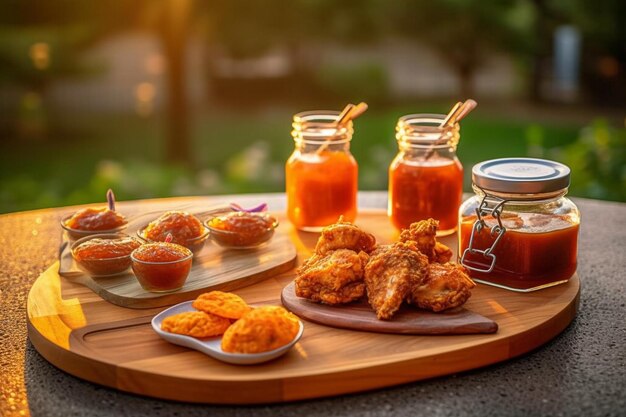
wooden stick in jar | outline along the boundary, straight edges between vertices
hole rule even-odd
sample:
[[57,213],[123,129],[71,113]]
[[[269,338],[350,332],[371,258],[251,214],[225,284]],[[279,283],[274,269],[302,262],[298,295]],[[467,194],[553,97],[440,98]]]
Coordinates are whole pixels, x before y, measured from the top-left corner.
[[339,115],[335,123],[336,127],[344,123],[348,120],[348,117],[351,113],[355,106],[354,104],[350,103],[348,103]]
[[[474,99],[469,99],[462,103],[458,102],[456,103],[444,119],[440,125],[441,129],[447,127],[459,122],[470,113],[473,109],[477,107],[477,103]],[[431,158],[434,153],[435,147],[445,142],[448,139],[439,139],[434,141],[424,155],[424,159],[427,160]]]
[[[337,128],[346,123],[357,118],[367,110],[368,106],[364,101],[355,106],[350,103],[343,109],[336,121],[335,124]],[[317,154],[321,154],[331,144],[332,140],[327,138],[325,142],[320,146],[316,152]]]

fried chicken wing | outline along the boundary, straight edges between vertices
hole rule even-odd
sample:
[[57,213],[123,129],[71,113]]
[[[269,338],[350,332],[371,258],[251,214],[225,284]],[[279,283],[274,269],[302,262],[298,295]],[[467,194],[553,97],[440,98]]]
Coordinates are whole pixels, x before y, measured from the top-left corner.
[[400,242],[414,241],[419,250],[430,259],[432,258],[436,242],[436,233],[438,226],[438,221],[431,218],[413,223],[409,226],[409,229],[404,229],[402,230],[399,238]]
[[430,262],[446,263],[452,258],[452,251],[445,245],[436,241],[436,234],[439,222],[431,218],[428,219],[416,222],[411,224],[409,228],[402,230],[399,239],[402,242],[414,242],[418,250],[423,254],[427,256]]
[[358,253],[348,249],[339,249],[321,254],[315,254],[304,262],[298,269],[295,284],[296,295],[314,301],[329,304],[337,304],[348,303],[362,297],[365,293],[365,285],[363,281],[365,267],[369,257],[364,251]]
[[432,263],[428,265],[426,278],[420,283],[412,287],[409,301],[421,308],[437,312],[463,305],[471,295],[471,289],[476,285],[467,274],[463,267],[457,264],[450,263],[444,264]]
[[341,216],[337,223],[326,227],[322,231],[316,246],[315,251],[318,255],[323,255],[331,251],[338,249],[350,249],[357,252],[363,251],[367,253],[371,252],[375,248],[376,240],[372,234],[365,232],[350,222],[344,222]]
[[397,243],[393,245],[379,246],[373,253],[365,269],[365,279],[368,301],[377,314],[378,319],[385,320],[390,319],[400,307],[406,298],[410,295],[411,289],[419,285],[425,279],[428,262],[428,258],[419,252],[412,243]]
[[450,263],[453,253],[451,249],[436,240],[438,221],[430,219],[414,223],[400,233],[400,243],[377,246],[375,237],[341,218],[338,222],[323,229],[312,257],[306,260],[298,270],[295,282],[296,295],[314,301],[333,305],[352,302],[367,294],[368,301],[380,320],[390,320],[405,301],[422,308],[436,312],[460,306],[471,296],[470,290],[475,286],[463,267]]

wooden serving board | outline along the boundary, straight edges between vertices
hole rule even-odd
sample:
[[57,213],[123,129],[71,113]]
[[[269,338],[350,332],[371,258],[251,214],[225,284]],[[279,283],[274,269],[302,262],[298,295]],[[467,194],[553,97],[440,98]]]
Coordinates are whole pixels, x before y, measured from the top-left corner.
[[[162,339],[151,329],[150,319],[164,308],[130,309],[111,304],[83,285],[58,275],[58,265],[54,264],[36,280],[29,294],[27,305],[29,337],[36,349],[50,362],[69,373],[93,382],[133,393],[180,401],[239,404],[282,402],[362,391],[468,370],[506,360],[533,350],[562,332],[576,315],[581,283],[576,275],[566,284],[531,293],[517,293],[479,284],[464,308],[499,323],[498,333],[486,334],[433,336],[388,334],[334,328],[304,320],[305,330],[301,341],[283,357],[265,364],[249,366],[228,365],[195,351],[170,344]],[[293,280],[295,271],[291,270],[234,292],[250,303],[280,304],[281,290]],[[360,212],[356,223],[374,234],[384,244],[397,238],[383,210]],[[300,261],[309,256],[318,234],[296,232],[284,221],[285,229],[298,251]],[[455,245],[456,237],[444,239],[445,244]]]
[[317,323],[329,326],[347,329],[385,333],[423,335],[466,334],[495,333],[498,328],[497,323],[481,315],[464,308],[460,308],[440,313],[435,313],[419,309],[409,305],[404,304],[391,320],[378,320],[375,313],[365,299],[349,304],[333,306],[316,303],[296,296],[294,281],[283,288],[281,295],[281,301],[284,306],[301,318]]
[[[153,293],[144,290],[130,270],[123,274],[110,277],[92,277],[79,269],[71,254],[69,241],[66,234],[60,252],[59,274],[89,288],[104,299],[114,304],[130,308],[146,308],[167,306],[191,299],[204,292],[215,290],[230,291],[259,282],[269,277],[292,269],[296,261],[297,251],[287,233],[283,231],[284,226],[279,226],[271,240],[259,248],[247,250],[225,249],[208,239],[201,251],[194,256],[192,267],[184,287],[174,293]],[[136,230],[161,213],[140,216],[130,221],[127,233],[134,234]],[[203,219],[203,214],[199,208],[187,207],[188,211],[193,213]]]

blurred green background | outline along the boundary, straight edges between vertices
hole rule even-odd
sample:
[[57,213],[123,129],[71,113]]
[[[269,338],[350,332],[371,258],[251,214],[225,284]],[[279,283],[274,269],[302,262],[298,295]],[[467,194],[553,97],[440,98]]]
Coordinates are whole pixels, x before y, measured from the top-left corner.
[[284,163],[294,147],[290,135],[292,114],[309,109],[340,109],[348,102],[366,101],[371,108],[356,121],[352,150],[360,165],[360,189],[387,189],[387,167],[397,151],[393,131],[399,115],[422,112],[445,112],[455,102],[472,96],[480,105],[462,124],[458,155],[466,169],[465,184],[469,191],[471,165],[486,159],[510,156],[536,156],[561,161],[573,168],[571,195],[626,202],[626,2],[613,0],[559,2],[544,0],[436,0],[428,1],[232,0],[228,1],[150,0],[93,2],[21,0],[0,2],[0,213],[102,201],[107,188],[113,188],[119,200],[187,195],[284,191]]

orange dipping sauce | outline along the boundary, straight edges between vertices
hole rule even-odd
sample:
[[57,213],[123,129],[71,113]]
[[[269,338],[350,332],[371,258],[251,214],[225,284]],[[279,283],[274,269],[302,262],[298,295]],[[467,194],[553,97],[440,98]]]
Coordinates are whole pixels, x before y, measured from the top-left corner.
[[319,153],[305,154],[290,158],[286,165],[286,184],[288,207],[288,216],[291,222],[298,228],[304,230],[315,230],[336,222],[339,216],[343,215],[345,220],[352,222],[356,218],[357,208],[358,170],[357,162],[351,154],[343,152],[325,151]]
[[127,224],[125,217],[122,215],[105,207],[101,208],[86,208],[78,211],[64,222],[65,226],[71,229],[86,231],[103,231],[112,230]]
[[87,241],[77,246],[74,250],[74,257],[79,261],[87,260],[108,259],[127,256],[142,244],[137,239],[130,237],[124,237],[126,238],[114,239],[105,239],[95,238]]
[[143,244],[139,240],[129,236],[100,234],[95,236],[102,236],[102,238],[89,236],[78,241],[73,245],[72,254],[77,263],[85,270],[93,276],[107,276],[121,273],[128,269],[131,265],[130,253]]
[[210,219],[207,223],[207,225],[211,231],[213,239],[221,245],[229,247],[254,247],[270,239],[271,238],[278,223],[276,219],[266,214],[260,213],[236,212],[232,212],[227,214]]
[[[517,216],[503,218],[503,224],[507,229],[492,253],[496,256],[495,268],[488,274],[469,270],[471,277],[517,289],[524,290],[569,280],[576,270],[577,262],[577,238],[580,224],[570,221],[567,217],[534,213],[524,213]],[[488,248],[492,245],[494,238],[490,236],[489,228],[497,223],[492,216],[484,217],[487,227],[474,236],[473,247],[483,250]],[[468,246],[476,216],[467,216],[462,219],[460,231],[460,246],[459,257]],[[468,254],[465,263],[470,266],[480,268],[488,268],[492,260],[480,254]]]
[[186,246],[189,240],[201,237],[205,232],[202,222],[193,215],[185,212],[177,211],[168,211],[152,222],[144,229],[143,234],[146,238],[152,241],[165,241],[168,234],[172,234],[172,242]]
[[145,290],[153,292],[169,292],[178,290],[183,286],[191,269],[193,253],[188,249],[178,244],[163,242],[156,242],[143,245],[131,253],[132,264],[132,268],[140,284]]
[[394,160],[389,169],[389,215],[394,226],[399,230],[407,228],[414,222],[431,218],[439,219],[440,234],[450,234],[456,229],[459,207],[462,201],[463,183],[463,168],[458,160],[445,159],[434,156],[427,161],[420,161]]

